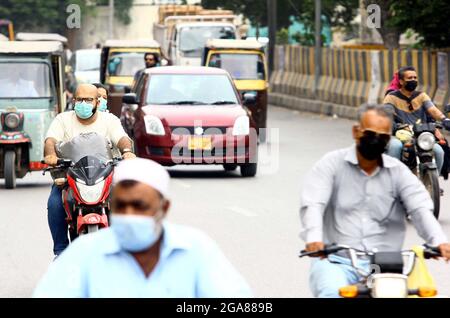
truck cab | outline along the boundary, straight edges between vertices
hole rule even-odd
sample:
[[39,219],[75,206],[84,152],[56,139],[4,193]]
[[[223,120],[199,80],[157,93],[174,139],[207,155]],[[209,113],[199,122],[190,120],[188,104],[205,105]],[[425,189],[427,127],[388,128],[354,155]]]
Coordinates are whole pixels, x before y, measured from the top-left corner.
[[192,23],[181,23],[177,24],[170,40],[168,49],[168,53],[174,65],[191,66],[200,66],[203,50],[207,41],[211,39],[237,39],[237,32],[236,27],[234,24],[227,22],[194,22]]

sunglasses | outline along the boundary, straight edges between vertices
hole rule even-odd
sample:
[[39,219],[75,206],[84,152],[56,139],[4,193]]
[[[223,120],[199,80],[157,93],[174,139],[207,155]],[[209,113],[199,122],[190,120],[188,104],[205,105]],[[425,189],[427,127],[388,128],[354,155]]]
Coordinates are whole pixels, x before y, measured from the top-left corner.
[[392,135],[383,133],[378,133],[374,131],[370,130],[363,130],[362,133],[364,137],[371,138],[378,138],[386,142],[390,142],[389,141]]
[[84,102],[92,104],[97,98],[88,98],[76,97],[75,100],[77,102]]
[[124,201],[119,199],[115,199],[117,200],[113,200],[112,205],[114,211],[124,211],[129,206],[131,206],[133,210],[140,212],[145,212],[151,209],[151,205],[141,200]]

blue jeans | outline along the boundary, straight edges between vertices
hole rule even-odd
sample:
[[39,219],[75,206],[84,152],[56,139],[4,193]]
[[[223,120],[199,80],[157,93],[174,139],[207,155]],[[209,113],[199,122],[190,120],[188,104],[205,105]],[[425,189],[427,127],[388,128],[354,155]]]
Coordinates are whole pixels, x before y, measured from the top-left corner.
[[[334,255],[329,255],[328,258],[322,259],[313,258],[311,266],[309,281],[311,290],[314,296],[314,297],[325,298],[339,298],[339,288],[358,283],[360,279],[359,275],[351,265],[350,259]],[[359,260],[357,265],[367,271],[369,267],[369,261]]]
[[[391,156],[400,160],[402,155],[403,144],[400,140],[393,136],[392,136],[388,146],[387,154]],[[438,171],[439,176],[442,169],[444,161],[444,151],[440,145],[436,143],[433,148],[436,163]]]
[[56,256],[60,254],[69,244],[68,233],[68,226],[66,220],[66,213],[64,209],[62,198],[62,190],[53,184],[51,191],[48,201],[47,207],[48,211],[48,220],[49,226],[53,240],[54,244],[53,251]]

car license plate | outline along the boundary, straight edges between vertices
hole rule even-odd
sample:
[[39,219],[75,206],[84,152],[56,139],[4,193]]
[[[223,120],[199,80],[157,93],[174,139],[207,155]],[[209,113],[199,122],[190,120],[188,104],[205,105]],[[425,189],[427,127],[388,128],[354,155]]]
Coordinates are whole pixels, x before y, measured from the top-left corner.
[[188,142],[188,146],[189,150],[211,150],[212,148],[212,144],[211,137],[197,136],[190,136]]

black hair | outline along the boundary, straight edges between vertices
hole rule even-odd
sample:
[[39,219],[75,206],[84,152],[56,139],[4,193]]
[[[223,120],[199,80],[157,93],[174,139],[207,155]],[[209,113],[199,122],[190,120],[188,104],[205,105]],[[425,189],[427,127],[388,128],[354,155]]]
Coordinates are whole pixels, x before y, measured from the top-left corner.
[[416,72],[416,69],[412,66],[403,66],[405,67],[401,67],[398,71],[398,74],[399,80],[403,80],[404,78],[405,73],[408,71],[412,71]]
[[155,63],[159,63],[159,58],[158,54],[151,52],[146,52],[144,56],[144,58],[145,60],[148,55],[152,55],[154,58],[155,59]]
[[105,91],[107,92],[107,95],[109,95],[109,91],[107,87],[107,86],[104,85],[100,83],[96,83],[92,84],[98,89],[98,88],[102,88],[106,90]]

